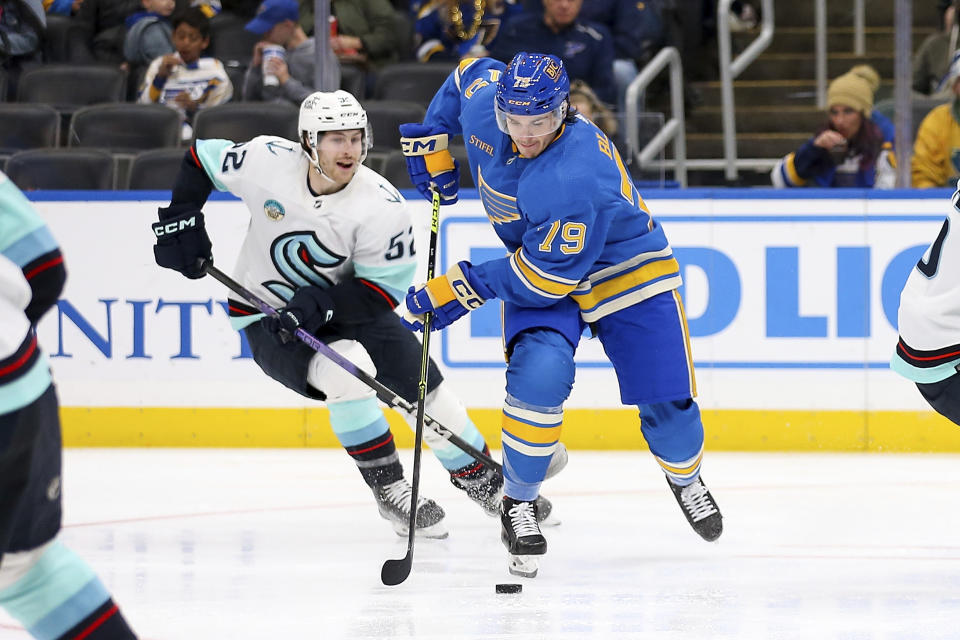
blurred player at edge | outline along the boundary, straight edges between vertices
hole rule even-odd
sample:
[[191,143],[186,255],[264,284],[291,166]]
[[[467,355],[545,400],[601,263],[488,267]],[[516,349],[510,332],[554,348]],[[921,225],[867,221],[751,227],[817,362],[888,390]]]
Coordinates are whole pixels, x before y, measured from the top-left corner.
[[921,394],[936,411],[956,424],[960,425],[960,324],[960,237],[960,181],[951,199],[952,206],[939,231],[938,235],[910,273],[901,294],[898,315],[899,340],[891,362],[891,369],[914,382]]
[[65,283],[66,272],[59,246],[31,204],[7,176],[0,171],[0,606],[21,623],[33,637],[44,640],[127,640],[136,638],[105,586],[87,563],[56,539],[61,526],[61,431],[58,402],[46,355],[39,349],[35,328],[41,317],[55,304]]

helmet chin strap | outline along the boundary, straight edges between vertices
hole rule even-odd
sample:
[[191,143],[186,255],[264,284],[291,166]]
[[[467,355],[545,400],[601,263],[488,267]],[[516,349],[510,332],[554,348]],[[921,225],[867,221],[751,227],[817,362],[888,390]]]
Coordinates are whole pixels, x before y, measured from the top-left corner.
[[322,169],[319,162],[319,154],[318,149],[314,148],[308,158],[312,167],[316,170],[317,174],[331,184],[336,184],[336,182],[328,176],[325,173]]

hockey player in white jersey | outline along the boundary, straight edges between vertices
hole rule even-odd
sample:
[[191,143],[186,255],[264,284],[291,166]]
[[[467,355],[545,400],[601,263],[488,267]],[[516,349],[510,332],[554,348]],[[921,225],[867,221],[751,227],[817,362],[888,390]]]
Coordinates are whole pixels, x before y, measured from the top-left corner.
[[[374,493],[380,512],[401,536],[407,534],[412,489],[404,478],[392,434],[373,390],[303,343],[289,338],[298,327],[304,328],[408,401],[416,401],[422,345],[401,323],[394,309],[414,277],[416,258],[412,223],[403,197],[385,178],[361,164],[372,142],[366,114],[352,94],[342,91],[313,93],[301,103],[298,142],[264,135],[240,144],[225,140],[199,140],[187,151],[168,206],[160,209],[155,254],[158,264],[193,278],[203,277],[202,261],[212,259],[211,242],[205,230],[202,209],[213,187],[239,196],[252,216],[233,276],[245,287],[280,309],[279,318],[268,317],[239,300],[229,299],[231,322],[246,333],[256,363],[270,376],[301,395],[328,403],[332,428]],[[498,511],[504,476],[427,430],[423,438],[450,474],[452,482],[494,517]],[[436,365],[431,360],[425,411],[477,450],[490,451],[460,402],[446,386]],[[445,537],[444,512],[436,502],[419,496],[416,534],[428,537]],[[403,416],[413,426],[415,416]]]
[[[19,189],[0,171],[0,607],[21,623],[29,637],[45,640],[136,640],[136,636],[107,589],[91,567],[61,541],[61,430],[57,393],[46,355],[36,336],[36,323],[53,308],[65,285],[66,271],[59,245],[38,213]],[[14,629],[12,637],[27,637]]]
[[901,375],[915,382],[921,394],[936,411],[956,424],[960,425],[960,320],[960,203],[960,181],[952,197],[952,206],[942,225],[938,235],[911,272],[901,293],[898,315],[899,340],[890,367]]

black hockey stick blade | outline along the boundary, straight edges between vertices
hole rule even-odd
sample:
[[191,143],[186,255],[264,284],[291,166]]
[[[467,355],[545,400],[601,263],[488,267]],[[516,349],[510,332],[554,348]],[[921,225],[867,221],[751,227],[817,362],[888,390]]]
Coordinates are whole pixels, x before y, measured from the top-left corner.
[[411,572],[412,564],[412,553],[408,552],[402,559],[387,559],[382,566],[381,573],[381,580],[384,585],[389,586],[395,586],[400,584],[405,581]]

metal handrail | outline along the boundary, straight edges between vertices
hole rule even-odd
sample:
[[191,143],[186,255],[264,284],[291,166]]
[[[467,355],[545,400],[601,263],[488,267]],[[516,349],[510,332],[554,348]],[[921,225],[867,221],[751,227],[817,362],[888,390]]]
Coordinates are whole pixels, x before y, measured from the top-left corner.
[[[676,160],[674,167],[674,178],[681,187],[687,187],[685,126],[683,104],[682,64],[679,52],[675,47],[664,47],[658,53],[639,73],[627,88],[625,96],[627,141],[640,167],[650,164],[669,142],[673,142],[674,156]],[[640,94],[666,66],[670,66],[671,117],[654,137],[639,152],[638,105]]]
[[761,33],[735,60],[731,61],[732,52],[730,24],[726,17],[729,13],[732,0],[718,0],[717,17],[720,66],[725,169],[725,178],[732,181],[737,178],[736,153],[736,133],[733,88],[733,80],[768,47],[773,38],[774,26],[773,0],[762,0],[762,20]]
[[816,0],[815,7],[815,71],[816,93],[816,104],[818,108],[825,109],[827,85],[827,33],[826,4],[825,0]]
[[854,5],[854,54],[860,56],[864,55],[865,51],[865,30],[864,7],[864,0],[855,0]]

